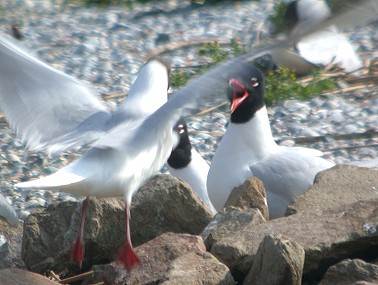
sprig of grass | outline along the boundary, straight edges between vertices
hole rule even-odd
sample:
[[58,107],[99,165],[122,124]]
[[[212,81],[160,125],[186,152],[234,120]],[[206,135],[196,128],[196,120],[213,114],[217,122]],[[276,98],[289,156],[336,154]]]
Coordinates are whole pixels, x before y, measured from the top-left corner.
[[186,84],[187,81],[196,75],[202,74],[212,66],[227,59],[230,55],[234,56],[244,54],[246,51],[245,47],[240,44],[236,40],[232,39],[230,43],[230,49],[227,50],[221,47],[221,45],[216,41],[212,43],[207,43],[201,46],[198,51],[198,55],[204,58],[208,62],[194,71],[183,71],[179,69],[174,70],[171,74],[171,79],[170,83],[173,88],[178,88]]
[[267,105],[271,105],[279,100],[291,98],[302,100],[306,100],[319,95],[326,91],[334,90],[337,87],[333,79],[329,78],[323,78],[320,70],[315,70],[311,76],[311,80],[307,83],[303,83],[297,79],[295,72],[286,67],[279,67],[274,71],[269,71],[265,78],[266,93],[265,102]]
[[[285,67],[278,67],[277,70],[268,72],[265,77],[266,93],[266,97],[265,101],[268,106],[280,100],[291,98],[302,100],[307,100],[324,92],[332,90],[336,88],[334,80],[330,78],[323,78],[320,70],[314,71],[309,81],[305,83],[300,81],[293,70]],[[200,47],[198,55],[206,59],[207,63],[196,70],[191,72],[178,70],[173,71],[171,77],[171,83],[172,87],[177,88],[186,84],[186,83],[192,76],[201,74],[214,65],[227,59],[230,55],[235,56],[243,54],[246,52],[246,48],[235,40],[232,40],[229,49],[222,48],[218,42],[211,43],[207,43]]]
[[273,8],[273,13],[269,18],[270,22],[272,23],[273,27],[275,33],[279,33],[284,31],[287,30],[287,24],[285,20],[285,14],[288,4],[284,2],[275,3],[275,4]]

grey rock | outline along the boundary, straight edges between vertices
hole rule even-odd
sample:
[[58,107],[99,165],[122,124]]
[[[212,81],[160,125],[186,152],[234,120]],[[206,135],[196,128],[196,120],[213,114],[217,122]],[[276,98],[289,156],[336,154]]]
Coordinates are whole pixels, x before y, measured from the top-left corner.
[[167,280],[161,283],[163,285],[195,285],[199,284],[216,285],[234,285],[235,282],[228,268],[209,253],[205,252],[195,253],[191,252],[187,254],[177,258],[170,265],[166,277]]
[[[80,204],[73,202],[65,202],[57,204],[53,204],[46,208],[36,208],[33,213],[29,215],[25,221],[22,248],[22,257],[28,269],[35,272],[42,273],[48,269],[56,271],[60,271],[67,267],[73,271],[78,270],[77,265],[70,263],[70,252],[72,244],[76,236],[79,226]],[[121,215],[119,214],[115,224],[110,227],[107,220],[101,219],[102,213],[99,209],[113,209],[116,207],[106,199],[91,199],[89,200],[88,213],[84,230],[85,258],[83,264],[83,269],[87,269],[89,260],[95,262],[110,262],[116,250],[116,245],[121,246],[122,233],[118,233],[117,229],[122,229]],[[109,247],[107,247],[108,252],[103,255],[100,260],[93,260],[91,255],[95,253],[88,250],[92,242],[89,236],[95,236],[94,228],[97,224],[98,228],[96,232],[100,235],[96,239],[97,242],[109,229]],[[119,213],[122,213],[122,207],[118,202]],[[101,248],[97,248],[96,251],[104,253]],[[106,213],[104,218],[111,218]],[[118,201],[114,200],[115,204]]]
[[17,227],[12,227],[4,221],[0,220],[0,269],[5,268],[25,268],[24,263],[21,259],[21,249],[23,230],[23,221],[20,222]]
[[248,225],[252,227],[257,224],[266,223],[266,219],[262,216],[261,212],[257,209],[242,210],[238,208],[230,207],[226,207],[222,212],[218,212],[204,230],[201,235],[205,242],[206,247],[209,251],[214,244],[237,231],[241,230]]
[[323,260],[332,260],[336,262],[354,254],[371,251],[378,242],[378,199],[371,199],[373,200],[359,202],[334,209],[325,210],[316,214],[312,213],[300,213],[287,217],[272,220],[266,223],[250,226],[247,224],[243,229],[230,234],[214,244],[211,249],[211,253],[219,260],[230,268],[234,276],[238,275],[237,279],[242,278],[247,274],[255,258],[258,247],[265,235],[272,233],[281,234],[287,238],[296,242],[305,249],[306,255],[304,267],[304,274],[321,274]]
[[374,284],[378,284],[378,265],[367,263],[365,261],[357,259],[346,259],[341,262],[330,267],[319,284],[320,285],[351,285],[361,281],[370,282]]
[[[199,234],[211,219],[211,212],[189,187],[187,184],[169,175],[159,175],[140,189],[133,199],[131,209],[131,237],[135,247],[166,232],[179,232],[195,234]],[[76,264],[71,263],[69,258],[72,245],[76,237],[79,225],[80,212],[81,208],[77,202],[62,202],[64,203],[50,205],[49,207],[36,209],[25,221],[25,228],[22,249],[22,257],[28,269],[37,272],[43,272],[48,269],[60,271],[66,268],[73,272],[77,272],[79,268]],[[111,262],[119,249],[123,245],[125,233],[124,212],[124,202],[122,198],[112,198],[100,199],[90,198],[84,232],[84,241],[85,251],[82,269],[87,270],[94,264],[105,264]]]
[[243,282],[243,285],[278,285],[282,284],[289,285],[300,285],[302,280],[302,275],[305,256],[305,252],[303,248],[295,242],[287,239],[280,235],[270,235],[272,234],[266,236],[261,243],[257,252],[251,269]]
[[141,260],[141,265],[137,267],[129,274],[122,268],[113,263],[106,265],[92,267],[95,273],[94,277],[82,285],[91,284],[102,281],[106,284],[125,284],[129,285],[146,284],[163,284],[167,285],[178,284],[225,284],[234,284],[234,282],[228,268],[222,264],[206,251],[203,241],[200,237],[186,234],[166,233],[136,248],[136,252],[139,256]]
[[0,285],[55,285],[59,284],[55,282],[48,279],[48,278],[38,274],[26,271],[21,269],[11,268],[7,268],[5,269],[1,269],[0,272]]
[[241,186],[235,187],[229,196],[226,202],[224,207],[233,206],[239,208],[243,210],[247,210],[251,208],[255,208],[259,209],[263,217],[267,220],[269,220],[269,212],[266,197],[266,193],[262,181],[255,177],[253,177],[246,180]]
[[152,180],[144,185],[133,198],[131,209],[131,235],[134,245],[138,245],[154,238],[166,232],[188,233],[196,235],[200,234],[211,220],[213,215],[210,210],[191,188],[186,183],[179,179],[170,175],[164,174],[157,176]]
[[290,215],[300,212],[311,212],[315,213],[327,209],[337,208],[349,204],[364,200],[368,200],[378,198],[378,178],[377,171],[371,169],[349,165],[337,165],[330,169],[320,172],[315,178],[313,185],[302,195],[296,197],[288,207],[286,215]]

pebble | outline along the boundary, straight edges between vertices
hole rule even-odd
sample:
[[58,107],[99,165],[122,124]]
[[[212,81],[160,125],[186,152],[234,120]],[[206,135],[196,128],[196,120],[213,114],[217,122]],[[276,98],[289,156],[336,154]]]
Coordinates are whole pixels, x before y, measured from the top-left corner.
[[[274,0],[228,2],[215,5],[206,5],[191,9],[178,9],[176,14],[172,12],[176,8],[188,8],[191,1],[154,1],[152,5],[135,3],[130,8],[123,6],[111,6],[105,10],[86,6],[76,1],[64,5],[65,0],[20,0],[16,1],[0,1],[2,11],[6,11],[0,20],[0,30],[8,33],[11,21],[15,18],[22,20],[21,30],[25,38],[20,44],[56,68],[90,84],[105,97],[127,93],[140,67],[148,57],[150,52],[165,45],[167,39],[169,44],[211,39],[226,41],[237,39],[248,45],[267,36],[270,28],[267,18],[272,10]],[[339,163],[357,159],[369,159],[378,157],[378,147],[349,149],[345,148],[355,145],[377,145],[378,139],[374,138],[359,141],[334,141],[329,135],[362,132],[371,129],[377,130],[378,114],[378,102],[377,89],[373,88],[352,94],[338,94],[326,97],[316,97],[309,101],[302,102],[292,99],[279,102],[268,108],[273,136],[281,140],[280,145],[293,146],[298,145],[293,137],[309,137],[323,135],[328,135],[324,141],[304,145],[324,151],[325,157]],[[57,201],[76,201],[83,198],[62,192],[21,190],[12,186],[18,182],[37,178],[54,172],[81,155],[83,151],[70,152],[62,156],[50,158],[44,153],[27,154],[22,144],[7,127],[3,126],[0,135],[1,191],[16,209],[21,219],[25,219],[35,207],[44,206]],[[217,111],[199,116],[193,116],[187,120],[193,145],[209,163],[228,123],[228,107],[223,107]],[[371,26],[348,33],[355,43],[359,43],[361,51],[377,55],[374,43],[378,37],[378,30]],[[169,55],[170,59],[174,66],[199,65],[197,47],[173,50]],[[113,106],[122,99],[108,100],[109,105]],[[162,12],[147,13],[155,8]]]

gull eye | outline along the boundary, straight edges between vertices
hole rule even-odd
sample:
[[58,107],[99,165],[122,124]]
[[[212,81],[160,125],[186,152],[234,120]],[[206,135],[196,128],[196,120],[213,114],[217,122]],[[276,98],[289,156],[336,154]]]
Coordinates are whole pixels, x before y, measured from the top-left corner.
[[258,82],[257,78],[253,77],[251,80],[251,83],[252,87],[258,87],[259,86],[259,82]]
[[177,126],[178,133],[181,134],[185,132],[184,126],[181,124]]

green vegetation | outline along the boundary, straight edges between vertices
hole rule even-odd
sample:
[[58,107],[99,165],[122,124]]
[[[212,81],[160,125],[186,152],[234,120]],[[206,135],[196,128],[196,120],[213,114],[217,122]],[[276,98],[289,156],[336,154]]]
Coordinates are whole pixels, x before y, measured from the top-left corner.
[[[266,74],[265,83],[267,92],[266,95],[266,104],[269,105],[280,100],[290,98],[305,100],[321,94],[326,91],[329,91],[336,88],[335,82],[329,78],[323,78],[320,70],[315,71],[306,81],[300,81],[293,70],[285,67],[280,67],[274,71],[271,71]],[[191,77],[202,73],[214,65],[228,58],[230,55],[235,56],[243,54],[246,52],[245,47],[239,44],[236,40],[232,40],[229,49],[222,48],[218,42],[204,44],[199,50],[198,54],[206,59],[208,63],[193,71],[173,70],[171,77],[171,86],[177,88],[185,84]]]
[[285,67],[280,67],[274,71],[268,72],[265,78],[266,93],[265,102],[268,105],[283,99],[292,98],[303,100],[306,100],[319,95],[326,91],[332,90],[336,88],[336,85],[333,79],[327,78],[322,78],[321,72],[318,70],[314,71],[309,79],[306,83],[299,81],[296,76],[295,71],[289,69]]
[[269,18],[273,26],[274,31],[275,33],[279,33],[284,31],[287,29],[287,25],[285,20],[284,17],[287,6],[287,3],[281,2],[277,3],[276,2],[273,8],[273,13]]

